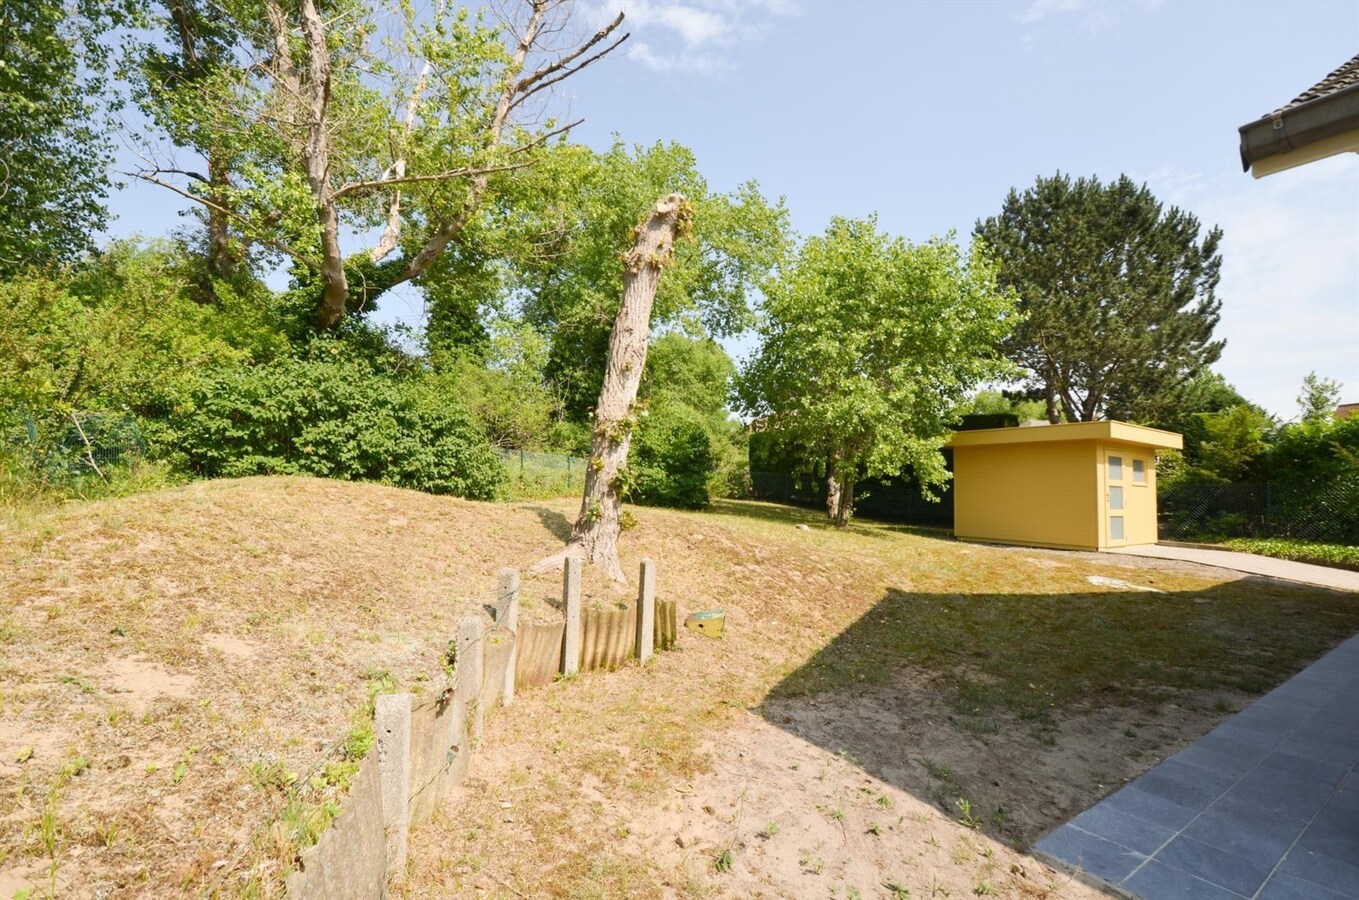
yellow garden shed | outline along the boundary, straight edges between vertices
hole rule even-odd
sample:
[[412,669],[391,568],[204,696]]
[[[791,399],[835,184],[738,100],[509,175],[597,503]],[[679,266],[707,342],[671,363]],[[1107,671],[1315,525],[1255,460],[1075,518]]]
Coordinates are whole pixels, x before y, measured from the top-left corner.
[[953,452],[954,532],[959,539],[1070,549],[1095,550],[1157,542],[1155,450],[1183,448],[1180,434],[1114,421],[1102,421],[956,432],[949,445]]

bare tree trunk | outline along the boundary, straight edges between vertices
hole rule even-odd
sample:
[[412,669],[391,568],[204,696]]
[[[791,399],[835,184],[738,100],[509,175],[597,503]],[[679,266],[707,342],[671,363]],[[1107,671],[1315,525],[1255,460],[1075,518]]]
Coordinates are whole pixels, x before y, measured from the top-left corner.
[[208,153],[208,171],[210,190],[214,205],[207,208],[208,270],[213,277],[229,281],[235,274],[235,259],[230,242],[228,210],[229,199],[225,194],[229,184],[230,168],[222,154],[210,149]]
[[307,49],[309,71],[307,81],[307,137],[304,152],[308,183],[315,201],[322,248],[321,270],[322,294],[317,313],[318,326],[329,329],[337,326],[344,314],[348,287],[339,240],[339,217],[330,178],[330,147],[328,114],[331,90],[331,60],[323,21],[313,0],[302,0],[300,7],[303,33]]
[[537,563],[532,569],[538,573],[560,567],[567,555],[583,555],[588,561],[602,565],[613,581],[626,580],[617,556],[621,506],[620,474],[626,465],[632,433],[637,421],[635,402],[646,360],[652,308],[662,271],[671,262],[675,240],[687,231],[692,209],[681,194],[671,194],[658,200],[645,221],[637,227],[634,247],[624,255],[623,297],[611,336],[605,376],[594,415],[592,445],[581,509],[566,549]]
[[1059,424],[1061,420],[1057,397],[1057,375],[1054,366],[1049,362],[1046,367],[1044,385],[1046,408],[1046,414],[1049,424]]
[[844,454],[842,450],[836,450],[832,455],[828,466],[827,481],[827,508],[828,516],[833,524],[838,527],[848,526],[852,513],[854,488],[854,475],[852,467],[844,465]]

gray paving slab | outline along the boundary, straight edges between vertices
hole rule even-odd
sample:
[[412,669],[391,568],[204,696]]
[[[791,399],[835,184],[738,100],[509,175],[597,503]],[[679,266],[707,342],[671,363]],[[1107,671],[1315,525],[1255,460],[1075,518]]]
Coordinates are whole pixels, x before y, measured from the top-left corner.
[[1035,850],[1144,900],[1180,898],[1239,900],[1359,900],[1359,638],[1358,634],[1236,716],[1036,843]]
[[1333,568],[1233,551],[1174,546],[1156,544],[1109,549],[1104,552],[1110,553],[1193,562],[1248,573],[1348,591],[1359,591],[1359,572]]

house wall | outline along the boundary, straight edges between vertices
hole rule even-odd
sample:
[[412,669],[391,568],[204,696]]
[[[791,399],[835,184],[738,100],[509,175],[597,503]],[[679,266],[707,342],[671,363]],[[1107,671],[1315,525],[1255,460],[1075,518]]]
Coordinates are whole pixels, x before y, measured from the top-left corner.
[[958,538],[1074,549],[1096,549],[1100,546],[1103,497],[1097,441],[1081,440],[954,447],[955,534]]

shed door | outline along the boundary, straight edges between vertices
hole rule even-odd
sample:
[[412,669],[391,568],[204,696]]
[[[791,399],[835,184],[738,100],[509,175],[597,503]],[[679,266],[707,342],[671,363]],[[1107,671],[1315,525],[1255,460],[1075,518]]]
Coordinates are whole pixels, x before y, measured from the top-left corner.
[[1126,545],[1128,541],[1128,512],[1129,490],[1132,479],[1132,460],[1125,450],[1105,450],[1105,524],[1106,546],[1117,547]]

